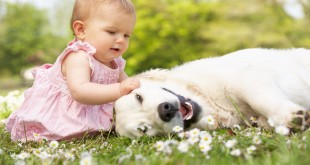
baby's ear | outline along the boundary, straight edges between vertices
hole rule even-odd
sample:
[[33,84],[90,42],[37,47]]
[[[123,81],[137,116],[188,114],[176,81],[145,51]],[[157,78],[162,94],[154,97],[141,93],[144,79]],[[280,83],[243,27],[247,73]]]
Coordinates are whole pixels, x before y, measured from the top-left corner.
[[83,21],[77,20],[78,21],[74,21],[72,26],[73,28],[74,33],[78,40],[84,40],[85,38],[85,23]]

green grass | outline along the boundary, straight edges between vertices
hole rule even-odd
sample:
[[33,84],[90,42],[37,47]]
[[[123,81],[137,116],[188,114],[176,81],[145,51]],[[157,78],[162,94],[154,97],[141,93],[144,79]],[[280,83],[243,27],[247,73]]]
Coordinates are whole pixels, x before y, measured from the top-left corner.
[[[10,134],[5,130],[5,126],[2,122],[0,125],[0,164],[9,165],[26,163],[27,165],[46,164],[60,165],[65,164],[112,164],[137,165],[141,164],[152,165],[172,165],[176,164],[181,165],[198,165],[202,164],[223,165],[286,165],[306,165],[310,164],[310,131],[301,132],[287,136],[277,134],[272,131],[268,131],[257,128],[235,128],[230,130],[226,129],[222,129],[214,131],[208,131],[212,138],[211,148],[207,153],[203,153],[198,143],[190,144],[188,150],[183,148],[179,149],[180,144],[185,143],[194,142],[188,138],[180,138],[177,134],[158,137],[150,137],[144,136],[137,139],[131,139],[124,137],[120,137],[112,132],[102,132],[96,136],[90,136],[86,135],[82,138],[69,141],[61,141],[57,143],[42,140],[38,142],[13,142],[10,138]],[[5,118],[13,111],[8,107],[18,107],[22,93],[16,92],[9,92],[7,96],[3,97],[0,107],[0,120]],[[229,141],[234,139],[238,142],[232,148],[228,148],[225,144]],[[256,150],[251,153],[246,152],[250,146],[255,146]],[[234,155],[230,152],[240,150],[240,155]],[[168,142],[171,142],[165,147],[161,147]]]
[[[60,141],[57,149],[51,152],[48,141],[20,143],[11,141],[9,133],[5,131],[3,124],[0,128],[0,147],[2,150],[0,157],[0,164],[13,164],[17,161],[12,158],[12,154],[18,154],[22,152],[30,153],[30,157],[24,160],[29,164],[64,164],[64,162],[68,164],[79,164],[81,160],[81,153],[92,151],[91,157],[93,164],[152,164],[156,165],[161,164],[176,164],[180,165],[195,164],[212,164],[216,165],[231,164],[258,165],[289,165],[293,164],[302,165],[306,165],[310,163],[310,133],[309,131],[288,136],[279,135],[268,131],[259,131],[255,128],[236,130],[234,129],[235,135],[230,134],[227,130],[220,130],[212,132],[213,140],[211,144],[212,148],[208,153],[209,159],[199,149],[197,144],[192,145],[188,151],[184,153],[180,152],[177,148],[177,144],[171,146],[171,153],[157,151],[154,145],[157,141],[165,141],[169,139],[181,141],[178,137],[173,135],[161,137],[143,137],[135,140],[124,137],[119,137],[115,134],[103,133],[94,137],[85,137],[79,140],[75,139],[71,141]],[[240,149],[242,154],[239,156],[234,156],[230,154],[231,149],[225,147],[224,142],[230,139],[237,139],[238,143],[233,147]],[[59,153],[60,156],[43,160],[34,154],[35,150],[43,147],[42,151],[46,151],[55,154]],[[251,154],[246,154],[246,148],[253,144],[253,136],[257,136],[258,131],[262,133],[259,136],[262,140],[261,144],[256,144],[257,149]],[[65,152],[71,152],[75,158],[74,160],[69,160],[63,157]]]

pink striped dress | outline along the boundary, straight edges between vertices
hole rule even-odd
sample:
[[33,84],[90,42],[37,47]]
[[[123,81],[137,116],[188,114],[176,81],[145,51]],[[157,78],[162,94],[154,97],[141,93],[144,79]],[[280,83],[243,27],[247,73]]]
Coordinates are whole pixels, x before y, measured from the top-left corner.
[[111,103],[100,105],[84,105],[72,99],[68,89],[67,83],[61,72],[61,65],[64,59],[70,52],[74,52],[79,50],[83,50],[87,53],[90,67],[92,71],[90,81],[101,84],[109,84],[118,82],[120,73],[124,70],[125,62],[122,57],[120,57],[114,60],[115,69],[112,69],[104,65],[95,59],[93,55],[97,50],[89,44],[74,40],[68,44],[67,48],[63,52],[57,59],[53,65],[49,64],[45,64],[34,71],[35,80],[32,87],[25,91],[25,100],[21,107],[16,111],[13,112],[7,120],[6,128],[11,134],[11,138],[15,141],[38,140],[44,138],[50,140],[55,140],[70,139],[74,137],[79,137],[84,136],[85,133],[95,133],[99,131],[109,131],[112,125],[113,115],[113,103]]

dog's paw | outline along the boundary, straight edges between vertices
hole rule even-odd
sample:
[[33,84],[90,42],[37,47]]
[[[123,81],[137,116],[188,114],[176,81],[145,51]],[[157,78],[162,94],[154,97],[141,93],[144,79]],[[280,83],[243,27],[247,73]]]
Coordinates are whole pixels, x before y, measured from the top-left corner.
[[310,111],[304,111],[300,110],[295,113],[293,113],[293,118],[289,124],[290,131],[292,132],[296,132],[300,130],[303,131],[309,129],[310,125]]
[[148,124],[144,123],[135,128],[135,130],[142,134],[145,134],[148,130],[152,128],[152,126]]

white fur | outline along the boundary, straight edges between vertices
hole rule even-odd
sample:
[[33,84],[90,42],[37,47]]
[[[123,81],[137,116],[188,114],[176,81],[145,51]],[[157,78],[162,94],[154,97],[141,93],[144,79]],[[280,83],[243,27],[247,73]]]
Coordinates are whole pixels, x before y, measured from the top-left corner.
[[[179,113],[169,122],[165,122],[160,119],[157,110],[158,105],[163,102],[179,102],[176,96],[161,89],[164,87],[176,93],[196,101],[202,108],[202,115],[197,123],[191,126],[203,129],[215,129],[221,127],[232,127],[236,124],[244,124],[243,115],[247,122],[252,115],[258,117],[258,125],[265,128],[270,127],[267,120],[272,120],[275,125],[288,125],[292,118],[292,114],[300,110],[305,111],[310,109],[310,50],[304,49],[294,49],[280,50],[255,48],[237,51],[221,57],[209,58],[193,61],[174,68],[170,70],[151,70],[135,76],[141,80],[141,87],[135,90],[128,95],[122,97],[115,102],[116,120],[116,130],[121,136],[136,137],[144,135],[136,129],[142,126],[148,126],[146,134],[151,135],[162,134],[172,132],[172,128],[177,125],[183,126],[183,121]],[[205,117],[211,115],[217,122],[212,126],[207,124]],[[138,95],[144,99],[140,104],[136,97]]]

